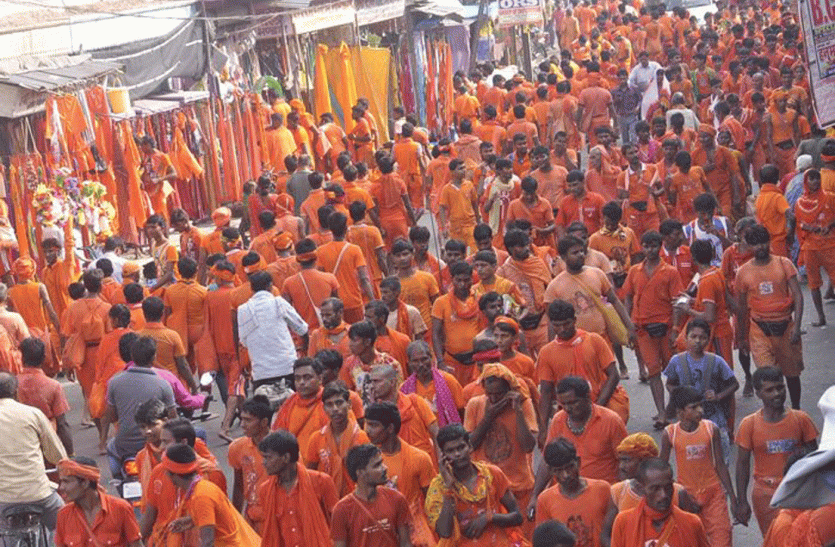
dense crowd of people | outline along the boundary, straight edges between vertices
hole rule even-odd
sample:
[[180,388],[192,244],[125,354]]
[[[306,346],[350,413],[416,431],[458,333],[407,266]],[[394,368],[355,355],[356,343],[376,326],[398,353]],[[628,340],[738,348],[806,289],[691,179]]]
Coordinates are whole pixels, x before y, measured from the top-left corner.
[[[0,509],[34,503],[56,545],[350,547],[508,546],[725,547],[732,544],[732,521],[748,525],[753,515],[768,547],[831,545],[833,505],[802,511],[770,507],[771,498],[792,463],[817,447],[818,428],[800,408],[803,362],[801,264],[817,316],[814,327],[825,325],[821,268],[835,274],[835,142],[814,124],[800,30],[789,4],[749,0],[725,4],[699,21],[683,8],[599,0],[549,6],[546,28],[560,53],[540,63],[537,74],[503,77],[491,63],[455,75],[454,125],[448,135],[431,135],[412,114],[394,108],[394,142],[383,142],[366,100],[356,103],[349,133],[328,113],[317,124],[300,99],[273,102],[265,135],[265,174],[246,185],[240,224],[227,206],[214,210],[209,233],[194,226],[185,211],[158,201],[144,228],[152,259],[143,265],[125,259],[120,238],[108,238],[98,259],[82,267],[75,254],[72,224],[41,242],[43,267],[27,256],[16,259],[0,291],[0,378]],[[80,384],[84,396],[83,425],[97,428],[112,478],[123,478],[131,461],[142,488],[138,508],[104,492],[95,460],[75,452],[59,373]],[[225,408],[221,429],[233,475],[227,478],[190,415],[208,408],[212,386],[200,381],[210,371]],[[633,374],[648,385],[654,405],[651,421],[656,432],[627,434],[626,423],[636,413],[621,382]],[[171,177],[170,161],[149,142],[143,142],[143,178],[157,183]],[[735,399],[758,396],[763,408],[739,421]],[[58,493],[49,486],[44,461],[58,466]],[[638,368],[629,372],[623,352],[634,351]]]

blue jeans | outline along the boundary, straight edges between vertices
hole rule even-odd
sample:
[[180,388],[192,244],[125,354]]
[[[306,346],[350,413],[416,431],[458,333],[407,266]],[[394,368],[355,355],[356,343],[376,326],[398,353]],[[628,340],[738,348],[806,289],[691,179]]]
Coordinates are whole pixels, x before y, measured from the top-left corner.
[[618,115],[618,121],[622,142],[624,144],[635,142],[637,139],[634,130],[634,126],[638,120],[638,114],[632,114],[627,116],[622,116]]

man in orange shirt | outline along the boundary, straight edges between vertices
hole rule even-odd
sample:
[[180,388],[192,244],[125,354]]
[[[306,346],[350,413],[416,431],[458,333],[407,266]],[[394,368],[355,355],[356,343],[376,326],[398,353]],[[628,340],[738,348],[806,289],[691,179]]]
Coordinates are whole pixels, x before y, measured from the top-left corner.
[[[547,444],[563,436],[577,448],[580,461],[580,475],[586,478],[605,480],[613,485],[618,479],[617,447],[627,435],[625,424],[616,413],[604,407],[592,403],[588,381],[577,376],[565,376],[556,386],[557,400],[563,409],[556,413],[550,423],[546,438]],[[534,514],[538,497],[548,484],[550,476],[547,466],[544,462],[539,465],[536,475],[534,488],[528,508],[527,514]]]
[[257,395],[242,404],[240,413],[241,425],[244,435],[231,443],[228,450],[228,462],[234,473],[232,500],[234,506],[257,531],[261,532],[265,518],[264,509],[258,495],[259,485],[268,478],[262,463],[262,458],[258,445],[270,432],[270,421],[274,413],[268,401],[263,395]]
[[47,375],[51,377],[57,373],[60,366],[58,351],[60,344],[59,334],[61,330],[61,324],[51,302],[46,286],[34,280],[36,264],[30,257],[19,257],[12,265],[12,269],[17,281],[15,285],[8,288],[8,302],[11,310],[20,314],[24,320],[28,329],[32,335],[41,339],[47,347],[47,358],[44,368]]
[[303,458],[308,469],[317,470],[328,475],[333,479],[337,495],[342,496],[347,495],[355,485],[348,475],[344,465],[344,460],[351,448],[369,442],[368,437],[351,412],[350,392],[342,382],[337,380],[326,384],[323,389],[322,396],[323,408],[329,419],[329,424],[311,435],[308,447],[308,452]]
[[746,525],[752,511],[747,500],[747,495],[752,453],[754,458],[754,483],[751,496],[753,508],[761,533],[765,535],[780,510],[770,507],[770,501],[783,476],[783,472],[790,457],[799,452],[816,450],[818,431],[810,417],[803,411],[785,408],[786,389],[782,373],[774,367],[764,367],[756,370],[753,375],[753,382],[756,394],[763,406],[760,410],[744,418],[740,424],[735,440],[738,451],[736,469],[736,485],[739,496],[737,514]]
[[479,211],[476,192],[471,181],[465,180],[466,174],[466,166],[461,159],[456,158],[449,162],[450,180],[441,190],[439,198],[439,222],[443,239],[455,239],[465,242],[470,250],[475,250],[475,242],[473,238],[473,230],[479,221]]
[[[75,256],[75,242],[72,227],[73,223],[71,218],[65,223],[64,232],[64,241],[63,248],[57,238],[45,238],[41,244],[45,264],[41,272],[41,278],[58,317],[62,317],[70,301],[68,287],[71,282],[77,279],[81,271],[78,261]],[[64,254],[63,259],[61,255],[62,247]]]
[[459,423],[464,410],[465,400],[462,387],[453,375],[434,366],[432,355],[429,344],[422,340],[417,340],[407,346],[408,367],[412,374],[407,377],[400,389],[403,394],[416,393],[425,399],[430,405],[438,420],[441,427],[450,423]]
[[755,224],[746,235],[746,241],[754,250],[754,258],[742,266],[737,273],[734,287],[738,302],[737,345],[741,350],[749,351],[757,367],[776,366],[784,373],[793,409],[799,409],[801,388],[799,375],[803,368],[800,332],[803,313],[803,299],[797,279],[797,270],[788,258],[770,255],[770,236],[766,228]]
[[497,119],[498,113],[495,106],[488,104],[483,109],[484,118],[482,123],[473,129],[474,134],[483,142],[488,142],[493,144],[494,151],[499,155],[504,149],[507,138],[507,131]]
[[661,235],[653,230],[642,235],[641,244],[645,258],[641,263],[633,265],[630,269],[623,287],[626,308],[637,328],[638,349],[647,371],[647,378],[658,413],[653,418],[657,430],[665,425],[664,387],[660,375],[672,356],[672,348],[676,334],[671,321],[673,317],[673,301],[684,289],[678,271],[660,258],[660,251],[663,243]]
[[563,437],[550,443],[545,447],[543,458],[557,484],[543,491],[538,498],[535,517],[537,525],[551,519],[566,523],[576,536],[587,538],[586,545],[599,547],[608,544],[614,519],[617,514],[617,509],[612,499],[609,483],[604,480],[584,478],[580,473],[580,459],[573,444]]
[[[387,246],[390,247],[397,238],[408,238],[408,227],[415,224],[415,215],[405,182],[394,172],[394,162],[391,156],[383,155],[376,162],[381,175],[372,185],[370,192],[378,209],[380,229]],[[418,201],[420,207],[424,206],[424,199]]]
[[793,172],[793,162],[797,145],[799,141],[798,111],[787,107],[788,101],[788,95],[782,87],[773,91],[771,98],[773,105],[766,113],[763,118],[763,126],[765,130],[765,140],[769,163],[776,165],[780,172],[781,177]]
[[555,300],[548,307],[548,317],[556,338],[547,344],[539,354],[536,365],[536,373],[540,394],[540,441],[544,445],[548,424],[554,411],[555,388],[564,377],[575,376],[582,378],[589,383],[591,396],[596,404],[614,411],[626,423],[629,417],[629,399],[623,387],[618,385],[619,377],[614,356],[606,340],[596,333],[590,333],[576,328],[576,316],[573,306],[564,300]]
[[289,431],[299,440],[300,453],[302,458],[308,454],[308,445],[311,435],[328,424],[328,417],[323,408],[321,379],[323,368],[322,363],[313,358],[303,357],[295,360],[294,369],[295,393],[281,406],[276,415],[271,428],[274,431],[281,429]]
[[472,124],[476,124],[480,113],[480,104],[477,98],[471,95],[466,86],[462,85],[456,90],[459,94],[456,98],[453,105],[453,123],[458,127],[463,120],[468,120]]
[[329,536],[331,513],[339,497],[332,479],[325,473],[307,469],[299,460],[300,448],[297,439],[288,431],[275,431],[260,441],[258,447],[261,453],[267,478],[259,485],[258,496],[263,508],[264,520],[261,530],[263,547],[280,547],[288,542],[298,545],[303,543],[312,547],[329,547],[333,544]]
[[415,249],[411,242],[403,240],[396,240],[391,248],[391,254],[396,274],[401,286],[401,298],[404,303],[413,306],[418,309],[426,326],[432,325],[432,307],[440,292],[436,277],[430,273],[417,268],[414,261]]
[[600,72],[600,65],[596,62],[592,62],[587,65],[588,74],[586,85],[578,97],[578,106],[576,116],[576,122],[580,130],[590,135],[590,145],[596,145],[596,130],[600,127],[609,127],[612,122],[614,123],[614,132],[618,133],[617,120],[610,91],[601,86],[603,82]]
[[548,330],[542,319],[545,309],[544,294],[550,279],[550,273],[546,264],[541,258],[532,254],[530,247],[530,239],[525,232],[518,230],[510,230],[505,234],[504,239],[505,246],[510,256],[500,268],[496,270],[497,274],[511,282],[516,284],[524,300],[525,311],[519,319],[519,324],[524,333],[525,341],[534,356],[548,342]]
[[632,509],[618,514],[614,521],[612,533],[612,547],[643,547],[648,544],[655,544],[661,538],[670,547],[707,547],[711,545],[708,541],[704,526],[698,516],[686,512],[673,504],[674,487],[672,470],[668,462],[655,458],[642,462],[637,478],[643,487],[645,494],[639,505]]
[[288,114],[286,118],[286,123],[287,129],[292,135],[296,146],[293,152],[295,155],[299,156],[303,154],[308,156],[312,155],[312,149],[310,141],[310,135],[306,129],[300,125],[300,117],[298,112],[294,111]]
[[381,281],[380,286],[381,299],[387,306],[389,310],[387,325],[391,328],[409,336],[411,340],[421,340],[425,338],[428,330],[418,309],[414,306],[405,303],[402,299],[402,286],[399,279],[395,276],[389,276]]
[[[60,460],[58,464],[59,480],[58,492],[68,503],[58,511],[54,542],[57,547],[68,547],[85,544],[102,545],[106,542],[110,544],[123,545],[127,547],[142,547],[142,539],[133,509],[127,501],[106,494],[99,484],[100,472],[93,459],[85,457]],[[88,515],[95,515],[90,524]]]
[[474,169],[478,166],[482,159],[481,148],[482,141],[473,133],[472,123],[468,120],[463,120],[459,126],[459,132],[458,139],[452,143],[452,150],[454,157],[465,162],[468,169]]
[[459,383],[466,384],[474,377],[472,355],[472,342],[480,330],[477,300],[470,292],[473,282],[471,266],[462,260],[452,265],[449,270],[452,278],[453,290],[449,293],[442,296],[435,301],[432,307],[432,342],[438,368],[453,372]]
[[345,241],[347,230],[347,218],[343,213],[335,212],[329,217],[329,227],[335,240],[320,247],[316,251],[318,267],[323,271],[331,273],[335,276],[339,283],[338,293],[345,306],[345,319],[350,323],[361,320],[363,316],[363,301],[372,300],[374,296],[368,269],[361,248]]
[[524,104],[516,104],[513,108],[514,121],[507,126],[507,139],[505,146],[509,148],[514,144],[516,135],[524,135],[527,148],[530,149],[539,145],[540,139],[537,126],[536,124],[526,120],[527,110]]
[[287,156],[294,155],[298,146],[295,141],[293,134],[288,128],[284,126],[284,115],[277,113],[271,114],[271,126],[266,129],[266,149],[268,153],[269,166],[276,172],[282,169],[285,164],[284,160]]
[[522,196],[510,202],[505,220],[505,225],[517,219],[522,219],[530,221],[535,233],[533,241],[536,245],[554,247],[554,234],[556,227],[554,222],[553,205],[547,200],[538,195],[538,182],[532,177],[525,177],[521,183]]
[[755,217],[758,223],[766,227],[771,237],[771,253],[780,256],[789,256],[786,241],[793,213],[783,193],[778,186],[780,173],[776,165],[766,164],[759,171],[760,192],[755,203]]
[[162,299],[153,296],[145,299],[142,303],[142,310],[145,321],[145,328],[137,333],[141,336],[146,336],[154,339],[157,343],[156,366],[163,368],[177,375],[183,383],[187,385],[193,393],[197,392],[198,387],[186,360],[186,352],[180,335],[175,331],[166,327],[162,323],[165,305]]
[[716,131],[713,126],[704,123],[699,126],[699,144],[692,154],[692,163],[700,167],[704,170],[708,184],[718,200],[723,215],[730,218],[732,211],[738,210],[741,204],[738,163],[732,152],[727,148],[717,145],[715,141]]
[[639,239],[646,231],[658,231],[660,222],[656,200],[665,190],[656,176],[656,168],[654,164],[645,164],[641,162],[636,144],[627,144],[622,147],[622,152],[627,159],[628,167],[618,176],[618,197],[630,203],[626,212],[628,225]]
[[[112,328],[108,318],[110,307],[100,296],[102,278],[100,270],[91,270],[84,273],[83,280],[87,294],[84,298],[71,302],[66,311],[61,331],[62,337],[70,337],[74,335],[78,338],[78,344],[84,348],[83,357],[79,362],[64,363],[65,367],[69,366],[78,367],[77,373],[82,389],[85,400],[89,398],[92,386],[95,379],[98,347],[103,336]],[[76,359],[83,356],[77,354]]]
[[281,292],[282,297],[295,308],[311,329],[314,329],[320,325],[317,308],[321,307],[324,301],[328,298],[337,296],[340,285],[336,278],[333,274],[317,270],[317,251],[315,243],[306,237],[295,245],[296,259],[301,267],[301,271],[287,278],[282,285]]
[[411,341],[409,336],[392,329],[387,326],[387,322],[389,311],[387,306],[380,300],[371,300],[365,307],[365,311],[364,320],[372,323],[377,330],[377,336],[375,342],[375,349],[380,352],[388,354],[396,360],[400,365],[402,373],[404,378],[408,376],[408,359],[406,350]]
[[568,173],[566,179],[566,194],[561,199],[555,208],[557,212],[554,221],[557,226],[557,238],[561,237],[573,222],[580,221],[586,226],[588,233],[596,233],[602,225],[602,209],[605,204],[604,198],[599,194],[587,190],[583,172],[579,170],[573,170]]
[[351,116],[355,123],[354,127],[347,136],[352,146],[352,155],[355,163],[362,162],[369,166],[374,165],[374,154],[375,150],[374,137],[371,125],[365,116],[365,110],[359,105],[352,107]]
[[531,169],[528,175],[538,181],[538,194],[549,202],[555,214],[560,201],[564,195],[566,190],[566,180],[568,172],[565,168],[559,165],[552,164],[549,151],[545,146],[537,146],[532,149],[531,154]]
[[402,494],[408,503],[412,518],[410,528],[411,545],[415,547],[430,547],[436,544],[427,520],[424,508],[424,501],[429,485],[436,474],[432,460],[428,454],[402,440],[399,435],[402,426],[400,413],[396,405],[390,402],[371,403],[366,410],[365,430],[371,443],[380,448],[384,464],[387,470],[388,484]]
[[17,376],[18,382],[16,400],[23,404],[39,408],[54,427],[55,431],[68,454],[74,453],[73,446],[72,432],[67,420],[67,414],[70,409],[62,385],[56,380],[48,377],[43,373],[42,366],[45,356],[45,347],[42,341],[36,338],[29,337],[22,340],[19,346],[19,351],[22,367]]
[[[192,258],[183,257],[178,260],[177,269],[179,276],[178,281],[167,288],[162,299],[165,305],[165,318],[164,322],[168,328],[176,331],[180,336],[187,354],[193,362],[194,358],[194,346],[202,335],[204,320],[204,304],[208,291],[194,280],[198,269],[196,263]],[[197,370],[194,363],[191,370]]]
[[354,201],[348,205],[352,223],[348,228],[347,241],[360,247],[365,257],[375,294],[378,295],[380,282],[388,273],[388,267],[383,239],[378,227],[368,223],[366,219],[367,205],[361,201]]
[[147,194],[153,213],[164,217],[167,224],[169,217],[168,205],[167,203],[169,195],[175,192],[171,184],[177,177],[177,173],[168,155],[156,149],[154,139],[148,136],[141,138],[140,150],[142,154],[140,174],[143,185],[143,189]]
[[[530,466],[529,457],[535,447],[538,429],[534,407],[530,399],[522,395],[517,377],[505,365],[491,363],[484,366],[480,378],[485,393],[468,401],[464,416],[464,426],[470,433],[470,444],[477,459],[497,466],[507,475],[511,490],[520,505],[527,506],[534,479]],[[522,528],[532,528],[532,524],[527,524]]]
[[321,319],[321,326],[311,332],[308,348],[308,356],[315,356],[320,350],[335,349],[346,359],[351,353],[349,345],[348,329],[350,325],[343,320],[344,307],[341,300],[333,296],[324,300],[319,308],[319,315]]
[[794,206],[794,215],[797,221],[796,226],[803,262],[806,266],[809,287],[818,317],[817,322],[813,322],[812,326],[822,326],[826,324],[821,295],[822,278],[820,272],[821,268],[825,269],[830,277],[835,273],[835,255],[832,251],[835,247],[835,239],[831,231],[835,221],[835,197],[821,188],[821,176],[819,170],[811,169],[804,173],[804,191]]
[[424,188],[424,179],[426,175],[426,157],[421,145],[413,140],[414,126],[408,122],[403,125],[401,132],[401,136],[394,144],[391,153],[397,165],[397,170],[406,185],[412,208],[422,208],[424,204],[423,192]]
[[179,238],[180,248],[180,254],[196,261],[198,266],[205,263],[206,255],[206,251],[203,245],[203,241],[205,234],[198,228],[193,226],[186,211],[180,208],[174,208],[171,213],[171,227],[180,234]]

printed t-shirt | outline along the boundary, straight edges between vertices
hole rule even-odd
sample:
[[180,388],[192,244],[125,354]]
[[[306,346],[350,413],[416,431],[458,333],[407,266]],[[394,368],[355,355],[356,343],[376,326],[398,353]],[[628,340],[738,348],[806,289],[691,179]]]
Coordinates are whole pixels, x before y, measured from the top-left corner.
[[787,408],[785,416],[777,423],[765,422],[762,409],[744,418],[739,426],[735,441],[739,446],[752,452],[754,461],[753,474],[755,479],[775,479],[775,485],[782,479],[784,467],[789,456],[797,448],[816,439],[818,435],[817,428],[808,415],[803,411]]
[[547,305],[560,298],[572,304],[576,312],[577,328],[590,332],[602,333],[606,332],[606,323],[603,315],[597,306],[589,291],[594,291],[598,299],[607,294],[612,287],[607,277],[601,270],[585,265],[579,274],[574,275],[567,271],[562,272],[550,282],[545,292],[544,301]]
[[587,483],[583,492],[574,498],[568,498],[561,493],[559,485],[552,486],[541,493],[537,501],[536,514],[536,525],[551,519],[564,523],[574,534],[577,539],[577,545],[592,547],[599,547],[602,530],[608,508],[612,501],[609,483],[603,480],[585,479]]
[[398,538],[398,529],[411,523],[411,514],[405,497],[394,489],[377,486],[377,498],[372,504],[361,500],[353,493],[347,495],[338,502],[334,508],[331,524],[331,536],[334,541],[342,541],[353,547],[399,547]]

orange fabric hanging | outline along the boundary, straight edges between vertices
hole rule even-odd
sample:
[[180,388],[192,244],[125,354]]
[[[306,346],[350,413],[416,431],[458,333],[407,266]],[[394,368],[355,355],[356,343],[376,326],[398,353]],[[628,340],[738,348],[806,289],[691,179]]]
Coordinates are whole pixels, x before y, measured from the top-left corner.
[[225,106],[219,100],[220,104],[219,108],[218,133],[223,161],[224,179],[224,186],[221,195],[221,201],[230,201],[234,200],[234,189],[242,187],[241,186],[231,130]]
[[442,68],[443,76],[441,80],[444,86],[443,101],[443,107],[444,133],[454,120],[452,114],[454,97],[453,82],[452,54],[450,45],[445,42],[440,42],[439,44],[443,53],[443,64]]
[[262,101],[260,95],[254,94],[255,113],[258,113],[255,121],[258,133],[258,142],[260,150],[261,164],[260,170],[267,161],[269,154],[268,150],[266,150],[266,129],[264,121],[263,123],[261,113],[266,110],[266,106],[262,104]]
[[356,125],[351,116],[351,110],[357,101],[356,83],[353,70],[351,54],[349,47],[342,41],[339,51],[340,85],[336,90],[337,98],[344,115],[346,133],[350,133]]
[[205,106],[205,113],[206,131],[208,135],[207,149],[211,174],[211,183],[206,185],[208,190],[207,201],[209,210],[214,210],[217,206],[219,202],[220,191],[222,183],[218,151],[217,146],[217,135],[213,109],[208,101]]
[[27,219],[24,215],[22,206],[23,200],[22,192],[23,182],[21,175],[20,164],[20,156],[17,156],[12,159],[12,164],[10,168],[9,175],[10,196],[15,218],[15,231],[19,247],[19,252],[21,257],[30,257],[30,246],[29,235],[26,228],[27,224]]
[[426,64],[427,69],[426,80],[426,105],[427,127],[430,131],[437,129],[437,106],[436,81],[436,67],[434,61],[434,54],[431,41],[426,48],[427,63]]
[[[243,119],[241,113],[241,103],[239,98],[236,96],[232,103],[232,110],[235,130],[231,133],[234,137],[237,162],[240,175],[239,183],[251,180],[250,167],[247,148],[244,137],[244,128]],[[234,188],[235,201],[240,200],[242,196],[242,189],[240,183]]]
[[130,215],[138,229],[142,227],[150,212],[147,196],[142,189],[139,172],[141,164],[141,156],[135,142],[131,125],[129,120],[122,120],[118,125],[120,145],[124,151],[124,160],[127,173],[128,193],[128,200]]
[[184,135],[184,131],[189,123],[186,116],[183,112],[177,112],[176,119],[171,146],[170,158],[179,178],[184,180],[188,180],[193,177],[198,178],[202,177],[204,169],[190,151],[185,141]]
[[328,51],[328,46],[323,44],[318,44],[314,68],[314,111],[317,117],[321,117],[322,113],[332,112],[332,108],[327,76],[326,59]]

